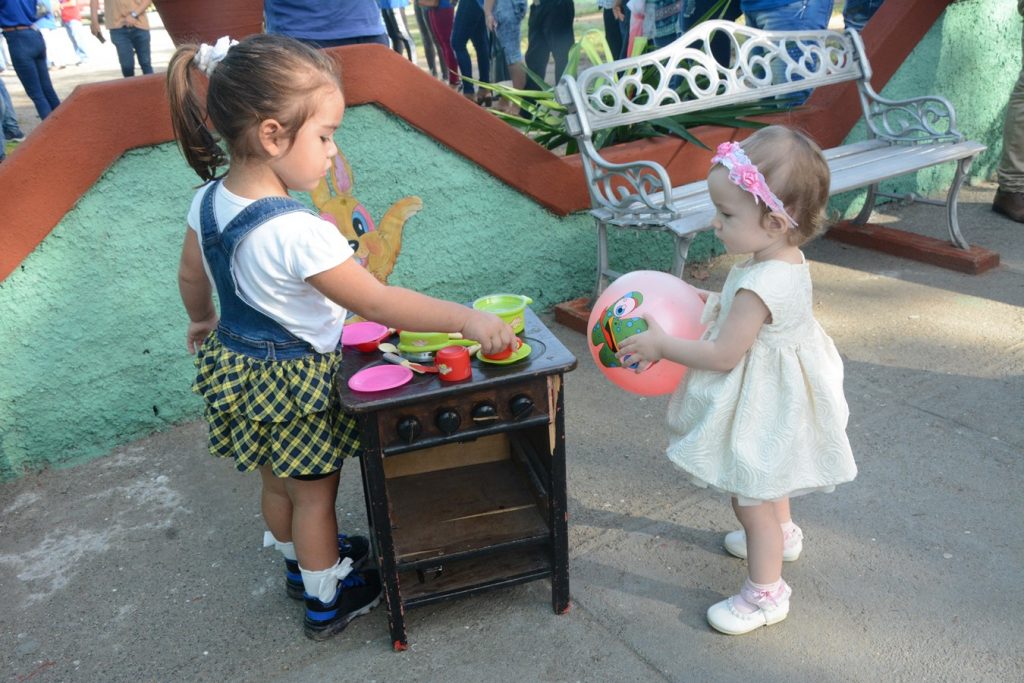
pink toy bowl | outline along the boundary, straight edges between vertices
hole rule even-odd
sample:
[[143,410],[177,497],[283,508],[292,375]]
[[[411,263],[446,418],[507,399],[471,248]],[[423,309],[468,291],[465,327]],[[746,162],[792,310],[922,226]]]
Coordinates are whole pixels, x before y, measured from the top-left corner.
[[378,345],[388,334],[388,327],[379,323],[366,321],[348,324],[344,326],[341,339],[343,346],[353,347],[362,352],[369,353],[377,350]]

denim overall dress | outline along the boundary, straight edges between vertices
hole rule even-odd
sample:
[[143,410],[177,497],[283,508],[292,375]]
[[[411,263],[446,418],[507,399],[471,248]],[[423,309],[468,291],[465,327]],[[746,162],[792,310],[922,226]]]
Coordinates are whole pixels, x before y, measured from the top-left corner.
[[304,477],[327,474],[340,469],[343,459],[359,451],[358,433],[354,418],[342,411],[333,384],[341,363],[341,347],[323,354],[241,298],[231,265],[236,247],[253,229],[282,214],[309,210],[293,199],[280,197],[263,198],[248,205],[220,232],[216,221],[213,200],[219,180],[209,185],[201,201],[201,239],[204,258],[214,279],[220,305],[220,320],[216,332],[207,338],[196,357],[197,377],[192,389],[203,396],[210,433],[209,444],[211,455],[234,458],[239,471],[250,471],[269,464],[277,477]]

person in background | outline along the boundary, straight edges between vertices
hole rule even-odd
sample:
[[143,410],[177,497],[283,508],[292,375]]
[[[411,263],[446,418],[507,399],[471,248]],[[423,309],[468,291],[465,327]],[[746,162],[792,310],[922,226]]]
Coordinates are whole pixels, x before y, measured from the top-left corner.
[[844,24],[845,28],[857,30],[858,32],[862,31],[866,24],[882,4],[883,0],[847,0],[844,6],[843,12]]
[[[741,7],[748,26],[768,31],[811,30],[819,30],[827,28],[832,12],[834,0],[741,0]],[[803,104],[811,93],[811,89],[788,94],[779,100],[794,107]],[[780,60],[774,60],[772,66],[777,80],[781,80],[785,67]],[[800,59],[801,53],[798,47],[792,47],[788,50],[794,59]]]
[[392,47],[397,53],[405,55],[413,64],[417,63],[416,46],[409,31],[404,11],[410,0],[378,0],[381,12]]
[[[1023,65],[1009,97],[1003,128],[1003,148],[997,172],[998,188],[993,201],[992,210],[1020,223],[1024,223],[1024,67]],[[1024,0],[1018,0],[1018,12],[1024,17]],[[1022,34],[1022,46],[1024,46],[1024,34]]]
[[[524,89],[526,84],[526,72],[521,49],[521,22],[526,13],[526,0],[484,0],[484,8],[485,22],[489,31],[493,33],[496,44],[501,48],[513,89]],[[508,113],[518,112],[518,106],[503,97],[497,107]],[[496,72],[499,65],[494,65]]]
[[264,7],[267,32],[291,37],[318,48],[325,48],[357,44],[373,44],[390,45],[387,30],[377,0],[264,0]]
[[454,88],[458,88],[461,82],[458,62],[452,44],[452,36],[455,12],[453,0],[438,0],[436,6],[425,7],[426,15],[432,31],[438,43],[440,59],[447,73],[447,83]]
[[2,113],[1,119],[3,136],[4,141],[10,141],[19,142],[25,138],[25,134],[21,128],[17,118],[15,109],[8,90],[4,82],[0,79],[0,110]]
[[447,80],[447,71],[442,61],[438,59],[440,49],[437,40],[430,27],[426,12],[427,8],[423,7],[417,1],[413,0],[414,14],[421,38],[428,69],[432,76],[437,78],[439,74],[438,62],[440,62],[440,76],[443,80]]
[[46,44],[42,34],[32,26],[37,18],[35,0],[3,0],[0,4],[0,27],[7,41],[13,66],[18,77],[27,95],[32,101],[40,119],[45,119],[60,103],[49,76]]
[[[136,57],[142,74],[152,74],[150,26],[145,12],[150,4],[150,0],[105,0],[104,21],[108,28],[112,42],[116,49],[122,73],[125,78],[134,76]],[[91,17],[99,17],[99,0],[90,0]],[[92,21],[91,30],[94,36],[98,36],[101,28],[98,21]]]
[[79,63],[88,62],[88,54],[83,45],[82,34],[81,11],[77,0],[60,0],[60,15],[61,21],[75,52]]
[[75,58],[71,53],[71,47],[63,31],[60,30],[58,19],[59,11],[55,13],[54,9],[57,4],[57,0],[37,0],[37,19],[34,25],[42,34],[47,47],[47,53],[50,67],[56,69],[62,69],[75,62]]
[[[702,21],[708,19],[720,19],[734,22],[742,13],[739,0],[729,0],[711,16],[710,12],[718,5],[718,0],[683,0],[683,6],[679,16],[681,33],[695,27]],[[731,59],[732,42],[729,36],[723,32],[716,32],[711,41],[711,52],[719,64],[728,65]]]
[[[604,35],[613,59],[620,59],[626,57],[626,47],[628,40],[629,16],[622,12],[616,12],[617,0],[598,0],[598,6],[602,11]],[[625,7],[624,3],[621,7]]]
[[[460,73],[471,77],[473,72],[471,57],[467,48],[468,42],[472,42],[477,58],[477,81],[490,82],[490,47],[482,0],[460,0],[457,6],[452,34],[452,46],[458,61]],[[477,93],[473,84],[463,78],[462,91],[464,96],[483,106],[492,104],[492,95],[482,87]]]
[[[531,4],[528,23],[528,44],[525,59],[526,68],[544,81],[549,61],[554,59],[554,70],[553,83],[557,83],[566,67],[570,50],[575,41],[573,26],[575,15],[575,8],[573,0],[536,0]],[[535,82],[531,76],[528,88],[538,90],[543,89],[543,84]]]

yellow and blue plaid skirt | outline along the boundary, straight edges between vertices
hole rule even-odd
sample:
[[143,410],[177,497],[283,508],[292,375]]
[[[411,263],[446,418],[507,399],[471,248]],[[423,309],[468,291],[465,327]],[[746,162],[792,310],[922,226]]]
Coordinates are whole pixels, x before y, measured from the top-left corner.
[[277,477],[327,474],[340,469],[344,458],[358,454],[360,446],[355,418],[343,411],[334,388],[334,379],[341,366],[341,352],[312,355],[293,360],[267,361],[234,352],[221,345],[215,332],[205,340],[196,358],[197,376],[192,389],[203,397],[209,430],[209,450],[213,456],[233,458],[239,471],[251,471],[269,464]]

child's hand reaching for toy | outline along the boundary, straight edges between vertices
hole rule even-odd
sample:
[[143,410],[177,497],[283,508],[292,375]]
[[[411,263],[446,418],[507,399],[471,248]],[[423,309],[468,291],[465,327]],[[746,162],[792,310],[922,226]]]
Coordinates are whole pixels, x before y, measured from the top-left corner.
[[495,354],[507,348],[512,344],[516,337],[510,325],[503,321],[495,314],[473,309],[461,332],[465,338],[477,341],[481,346],[481,351],[486,355]]
[[647,331],[627,338],[620,342],[616,356],[624,367],[632,368],[639,372],[647,369],[652,364],[664,358],[664,342],[668,335],[660,325],[653,319],[644,317],[648,327]]

